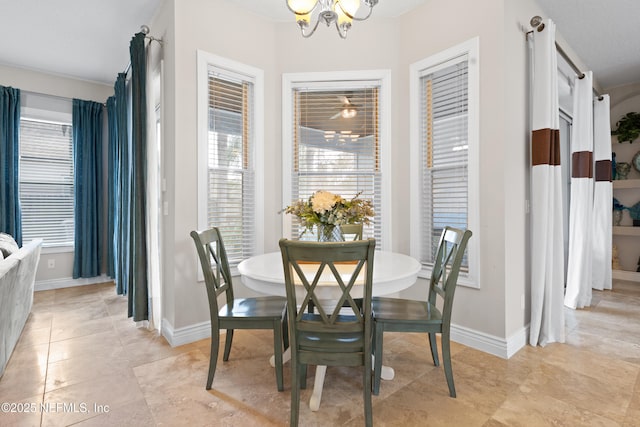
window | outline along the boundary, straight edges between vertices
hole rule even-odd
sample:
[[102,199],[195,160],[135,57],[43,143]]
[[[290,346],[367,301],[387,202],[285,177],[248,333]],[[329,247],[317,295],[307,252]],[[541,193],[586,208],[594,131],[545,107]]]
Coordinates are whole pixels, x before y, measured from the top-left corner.
[[[372,72],[368,78],[361,73],[349,74],[342,73],[332,74],[318,73],[303,75],[285,75],[284,102],[285,156],[283,178],[285,186],[283,204],[289,204],[293,201],[308,198],[317,190],[327,190],[346,198],[357,196],[372,200],[376,214],[373,223],[364,229],[363,237],[375,237],[380,250],[389,239],[388,230],[384,233],[389,218],[388,203],[382,203],[389,194],[383,177],[388,176],[386,149],[382,123],[384,117],[382,108],[384,96],[383,80],[388,75],[383,72]],[[304,230],[295,217],[285,215],[284,231],[291,237],[299,237]],[[315,236],[308,233],[301,238],[315,240]],[[357,81],[354,75],[361,76]]]
[[74,177],[71,121],[65,122],[48,121],[30,118],[23,113],[20,125],[20,199],[22,214],[23,240],[28,241],[35,238],[43,238],[43,247],[61,247],[74,245]]
[[256,210],[262,206],[261,191],[257,191],[256,183],[257,160],[263,157],[257,150],[261,145],[261,111],[257,107],[262,101],[262,71],[202,52],[198,52],[199,128],[199,228],[219,227],[223,238],[231,267],[262,249],[256,231],[263,229],[257,223],[262,215]]
[[474,240],[469,242],[467,254],[463,260],[460,284],[478,287],[477,243],[479,239],[477,195],[478,169],[478,127],[477,123],[478,65],[478,39],[474,39],[411,66],[411,86],[412,100],[411,109],[412,155],[413,166],[411,194],[420,194],[418,198],[412,198],[412,228],[421,230],[412,241],[412,253],[421,261],[426,271],[431,268],[441,233],[445,226],[471,229],[474,233]]

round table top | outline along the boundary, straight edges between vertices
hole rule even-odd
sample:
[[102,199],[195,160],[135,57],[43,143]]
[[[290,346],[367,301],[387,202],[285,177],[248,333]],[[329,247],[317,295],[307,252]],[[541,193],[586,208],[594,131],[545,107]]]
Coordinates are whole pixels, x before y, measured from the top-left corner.
[[[384,251],[376,251],[374,256],[373,283],[372,294],[376,296],[394,293],[407,288],[415,283],[421,266],[417,260],[409,256],[399,253]],[[273,252],[248,258],[237,265],[241,276],[242,283],[250,289],[264,294],[282,296],[286,296],[282,258],[280,252]],[[320,283],[316,291],[317,297],[329,299],[340,294],[340,290],[336,283]],[[361,290],[354,290],[354,297],[361,296]]]

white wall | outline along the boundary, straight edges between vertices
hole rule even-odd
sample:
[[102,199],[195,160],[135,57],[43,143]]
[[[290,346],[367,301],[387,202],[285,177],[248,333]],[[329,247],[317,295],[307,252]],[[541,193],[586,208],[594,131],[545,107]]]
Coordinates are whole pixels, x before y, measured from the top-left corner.
[[[529,187],[529,152],[527,78],[527,50],[524,33],[531,16],[542,13],[534,0],[511,1],[503,0],[428,2],[402,17],[390,20],[374,16],[365,23],[355,23],[346,40],[340,39],[333,28],[319,27],[314,37],[303,39],[294,23],[273,23],[251,14],[228,0],[167,0],[164,9],[166,77],[165,94],[166,148],[169,213],[165,226],[164,265],[166,320],[176,330],[208,321],[204,287],[196,282],[197,260],[188,233],[197,227],[196,132],[196,50],[200,49],[263,69],[265,76],[265,251],[275,251],[281,234],[281,219],[277,212],[282,208],[281,74],[296,72],[383,69],[391,69],[392,205],[392,250],[409,253],[409,225],[409,68],[410,64],[477,36],[480,41],[480,228],[472,238],[479,239],[481,268],[480,289],[458,287],[453,321],[457,328],[486,337],[499,347],[524,345],[529,317],[529,291],[528,216],[526,209]],[[426,283],[421,279],[415,286],[404,292],[404,296],[424,296]]]
[[[610,116],[612,130],[616,128],[616,122],[626,114],[630,112],[640,112],[640,84],[633,84],[609,89],[611,107]],[[613,244],[617,245],[619,254],[620,265],[623,270],[636,271],[640,255],[640,242],[637,237],[629,236],[614,236]],[[612,149],[616,154],[616,161],[630,163],[634,155],[640,151],[640,140],[636,140],[631,144],[627,142],[619,143],[616,136],[612,136]],[[614,191],[614,195],[624,206],[632,206],[640,201],[640,189],[621,189]],[[633,225],[628,212],[624,211],[621,225]],[[640,179],[640,173],[632,167],[627,179]]]
[[[0,84],[4,86],[11,86],[26,91],[68,98],[75,98],[103,103],[107,98],[113,94],[113,86],[44,73],[35,71],[4,66],[0,66]],[[73,252],[53,253],[43,249],[36,275],[36,282],[64,279],[71,279],[73,270]],[[47,268],[50,258],[55,262],[55,268]],[[106,120],[106,108],[104,114]]]
[[[196,53],[199,49],[265,70],[265,116],[266,188],[279,180],[279,174],[271,181],[274,172],[273,160],[279,157],[280,143],[275,136],[279,127],[279,113],[274,103],[279,97],[275,63],[276,59],[274,25],[263,19],[247,13],[232,3],[222,0],[192,0],[188,2],[169,0],[163,6],[161,17],[153,28],[166,30],[165,57],[165,150],[167,187],[166,200],[169,204],[169,213],[165,219],[163,252],[163,285],[165,292],[165,320],[173,331],[181,331],[210,320],[204,284],[197,282],[197,256],[189,233],[198,227],[197,212]],[[271,212],[269,207],[265,212],[266,230],[278,229],[277,210]],[[279,188],[269,190],[279,194]]]
[[[503,122],[505,112],[504,97],[505,63],[503,17],[503,3],[499,0],[477,2],[462,0],[443,2],[430,2],[401,18],[401,67],[407,71],[410,64],[477,36],[479,37],[480,77],[480,166],[479,170],[480,230],[472,230],[475,234],[471,239],[480,239],[480,290],[458,286],[452,322],[460,327],[483,332],[494,337],[505,338],[505,270],[504,266],[505,250],[505,225],[504,164],[505,139]],[[402,119],[399,140],[407,140],[409,130],[407,101],[398,105]],[[404,84],[399,87],[401,99],[408,99],[408,86]],[[400,187],[409,187],[405,176],[400,175]],[[420,293],[424,295],[426,283],[422,280]],[[410,231],[405,228],[400,234],[408,236]],[[407,202],[410,195],[404,193],[403,200]],[[394,173],[394,180],[399,178]]]
[[[504,189],[504,99],[505,59],[502,26],[485,24],[503,21],[503,2],[498,0],[486,1],[480,5],[464,0],[430,3],[396,20],[372,18],[365,23],[356,23],[345,41],[340,39],[333,29],[320,28],[311,39],[302,39],[295,24],[274,24],[251,15],[227,1],[195,0],[175,3],[175,41],[175,62],[168,60],[167,68],[175,67],[174,81],[166,84],[175,86],[175,117],[166,116],[175,123],[174,133],[166,132],[167,158],[172,160],[176,175],[169,178],[169,191],[172,195],[169,220],[173,226],[173,242],[165,243],[165,287],[173,287],[174,299],[169,321],[175,329],[206,321],[208,317],[203,288],[196,283],[196,256],[188,233],[197,227],[196,201],[196,118],[195,51],[200,49],[264,69],[266,87],[265,224],[265,251],[275,250],[281,233],[279,211],[282,207],[281,194],[281,74],[291,72],[381,69],[392,69],[392,134],[393,200],[392,249],[407,253],[409,249],[408,172],[409,141],[408,122],[408,70],[409,64],[476,36],[480,35],[481,75],[481,213],[481,229],[478,234],[491,237],[481,240],[482,284],[480,290],[461,288],[458,293],[454,321],[462,326],[494,336],[505,337],[505,204]],[[240,38],[235,22],[243,21],[243,32]],[[523,257],[524,248],[522,243],[513,256]],[[521,166],[513,168],[523,177],[524,172]],[[520,130],[520,143],[524,145],[524,131]]]

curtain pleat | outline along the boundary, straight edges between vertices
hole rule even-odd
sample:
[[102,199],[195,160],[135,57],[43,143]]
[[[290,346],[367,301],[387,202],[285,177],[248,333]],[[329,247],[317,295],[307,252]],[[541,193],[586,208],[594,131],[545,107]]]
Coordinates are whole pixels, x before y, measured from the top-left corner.
[[0,215],[0,231],[9,234],[15,239],[19,246],[22,246],[22,235],[21,212],[19,194],[19,140],[20,118],[20,90],[15,88],[0,86]]
[[106,274],[110,277],[115,279],[117,246],[115,236],[117,212],[116,208],[118,189],[118,181],[116,180],[117,160],[117,133],[116,100],[114,95],[107,99],[107,116],[108,132],[107,165],[109,173],[107,184],[107,235]]
[[570,200],[569,247],[566,290],[563,304],[570,308],[581,308],[590,305],[592,293],[592,249],[593,187],[593,95],[592,74],[589,70],[582,79],[576,77],[574,88],[573,121],[571,142],[572,162],[571,193]]
[[564,264],[562,206],[562,185],[560,159],[559,120],[557,73],[557,62],[555,42],[555,25],[552,20],[547,20],[544,31],[532,33],[533,43],[531,98],[532,102],[531,175],[531,316],[529,341],[531,345],[545,345],[552,342],[564,342],[564,317],[563,312]]
[[74,180],[74,214],[75,228],[73,278],[95,277],[101,275],[102,255],[102,217],[103,213],[102,184],[103,163],[102,148],[103,122],[103,105],[96,102],[73,99],[72,121],[73,127],[73,150],[75,175]]
[[129,208],[129,190],[130,186],[129,175],[130,168],[129,163],[128,120],[128,104],[125,73],[120,73],[117,78],[114,89],[115,93],[117,132],[115,149],[116,167],[113,172],[117,183],[114,208],[114,226],[116,230],[114,234],[115,246],[114,260],[115,264],[115,274],[116,290],[119,295],[128,295],[129,283]]
[[148,271],[146,225],[146,146],[147,142],[146,79],[146,57],[144,41],[145,37],[143,33],[137,33],[133,38],[130,45],[131,62],[132,108],[132,127],[130,173],[131,184],[130,205],[131,238],[130,255],[130,262],[129,315],[135,321],[148,320]]
[[592,256],[592,264],[593,274],[592,287],[599,290],[612,289],[612,267],[611,263],[612,253],[612,214],[611,201],[613,196],[612,191],[612,183],[610,111],[610,100],[608,95],[604,95],[594,103],[594,158],[595,164],[594,175],[595,181],[594,186]]

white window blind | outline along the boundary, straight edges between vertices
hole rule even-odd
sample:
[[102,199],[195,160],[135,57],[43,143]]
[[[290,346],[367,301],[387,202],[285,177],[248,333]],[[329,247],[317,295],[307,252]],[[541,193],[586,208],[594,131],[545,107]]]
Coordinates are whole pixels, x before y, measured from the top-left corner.
[[[360,194],[361,198],[372,200],[376,214],[372,224],[364,227],[363,238],[373,237],[380,241],[382,226],[380,148],[379,125],[379,86],[372,86],[349,90],[332,90],[297,88],[292,89],[293,135],[292,153],[291,188],[292,200],[307,199],[316,191],[321,190],[329,191],[348,199]],[[299,237],[305,228],[293,217],[291,235]],[[316,239],[308,232],[301,238],[306,239]]]
[[[465,55],[440,66],[425,70],[420,77],[421,101],[421,161],[423,166],[422,181],[423,192],[422,203],[422,239],[421,262],[430,267],[433,261],[441,233],[445,225],[465,229],[468,224],[468,79],[467,55]],[[465,255],[462,268],[468,270],[468,263]]]
[[71,123],[60,123],[22,118],[20,126],[20,198],[22,213],[23,241],[29,241],[34,238],[42,238],[44,247],[67,246],[74,246],[74,177]]
[[218,227],[222,234],[230,264],[235,265],[244,259],[252,255],[253,241],[255,234],[253,217],[255,213],[254,198],[254,162],[251,146],[253,138],[253,83],[245,80],[238,76],[209,71],[208,80],[207,181],[207,227]]

